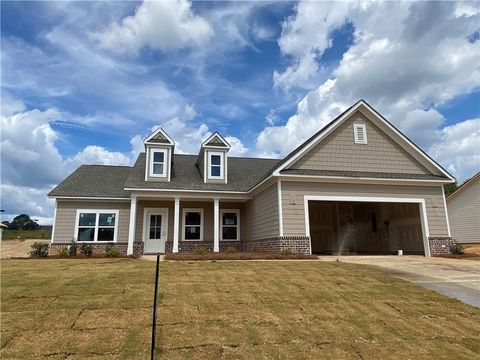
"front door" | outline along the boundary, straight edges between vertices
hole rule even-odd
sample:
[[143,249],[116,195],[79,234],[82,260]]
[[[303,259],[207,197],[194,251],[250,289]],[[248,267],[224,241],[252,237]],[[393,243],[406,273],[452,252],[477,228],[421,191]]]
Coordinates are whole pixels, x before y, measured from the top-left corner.
[[144,253],[165,253],[165,245],[167,238],[168,231],[167,227],[168,221],[168,209],[145,209],[144,223],[145,227],[144,232]]

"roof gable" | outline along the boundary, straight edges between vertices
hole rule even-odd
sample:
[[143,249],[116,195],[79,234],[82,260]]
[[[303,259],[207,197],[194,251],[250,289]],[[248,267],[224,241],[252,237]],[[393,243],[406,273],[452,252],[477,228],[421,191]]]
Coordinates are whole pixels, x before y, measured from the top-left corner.
[[207,147],[219,147],[227,149],[230,149],[230,144],[217,132],[215,132],[203,142],[201,146],[202,148]]
[[446,199],[447,202],[451,201],[466,190],[468,190],[473,185],[477,183],[480,179],[480,171],[473,176],[473,177],[469,179],[463,184]]
[[452,176],[389,122],[377,112],[367,103],[363,100],[360,100],[337,117],[309,139],[294,150],[285,158],[272,173],[277,176],[281,175],[281,171],[289,168],[307,154],[311,150],[326,139],[338,128],[346,121],[350,119],[354,114],[359,112],[368,120],[383,132],[393,141],[406,153],[410,155],[419,163],[428,170],[431,174],[444,176],[453,181]]
[[144,140],[145,145],[146,144],[159,144],[172,145],[176,144],[174,142],[166,132],[165,132],[161,127],[157,129]]
[[[309,150],[287,169],[343,171],[379,173],[410,174],[432,174],[432,172],[424,166],[374,123],[357,110],[346,120],[321,141]],[[365,143],[356,143],[354,137],[354,127],[363,126],[365,130]]]

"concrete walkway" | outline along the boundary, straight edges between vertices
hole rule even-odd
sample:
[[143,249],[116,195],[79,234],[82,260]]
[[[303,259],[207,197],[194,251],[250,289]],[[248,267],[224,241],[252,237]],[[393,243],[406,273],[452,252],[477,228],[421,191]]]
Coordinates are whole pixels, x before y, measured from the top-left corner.
[[[480,308],[480,261],[471,260],[433,257],[411,256],[340,256],[339,261],[373,266],[378,269],[400,278],[410,281],[426,288],[434,290],[442,294],[459,300],[466,303]],[[330,256],[320,256],[319,259],[323,261],[335,261],[336,257]]]

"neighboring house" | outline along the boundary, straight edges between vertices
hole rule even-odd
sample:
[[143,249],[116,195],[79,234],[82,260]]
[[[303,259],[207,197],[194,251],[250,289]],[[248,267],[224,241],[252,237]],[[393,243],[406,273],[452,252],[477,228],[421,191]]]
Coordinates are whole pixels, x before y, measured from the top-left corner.
[[447,204],[449,221],[453,239],[457,242],[462,243],[480,243],[480,171],[477,174],[467,181],[447,198]]
[[81,166],[48,194],[56,200],[54,227],[52,233],[52,250],[67,246],[73,241],[93,244],[95,249],[103,249],[111,243],[126,254],[191,251],[200,246],[209,251],[223,251],[231,246],[240,251],[277,251],[288,249],[303,253],[359,253],[382,254],[395,253],[400,249],[406,253],[430,255],[447,252],[452,241],[448,225],[443,185],[455,181],[447,172],[365,102],[360,100],[283,159],[279,160],[227,156],[231,145],[217,132],[203,142],[197,155],[175,154],[175,142],[160,128],[145,139],[145,152],[140,154],[134,166]]

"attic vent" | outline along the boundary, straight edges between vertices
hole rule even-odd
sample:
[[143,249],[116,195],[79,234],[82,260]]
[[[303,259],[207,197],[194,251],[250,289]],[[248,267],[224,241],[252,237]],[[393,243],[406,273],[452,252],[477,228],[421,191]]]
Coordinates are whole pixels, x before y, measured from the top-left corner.
[[367,144],[367,140],[366,125],[364,124],[354,124],[354,140],[356,144]]

